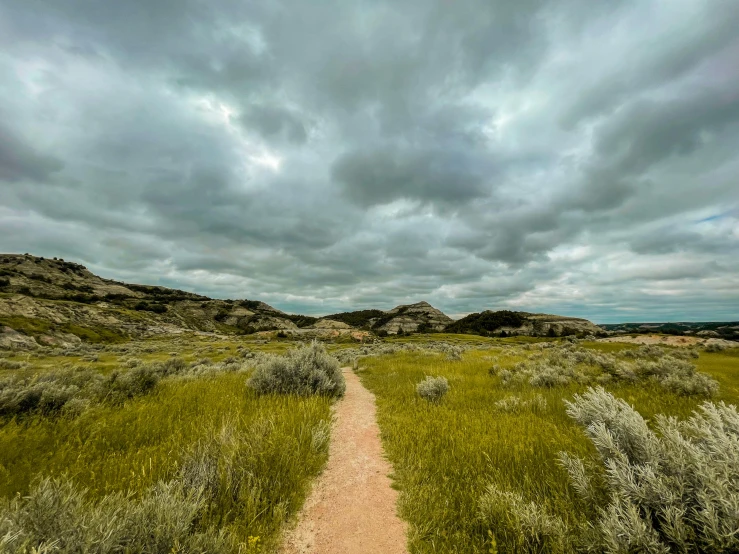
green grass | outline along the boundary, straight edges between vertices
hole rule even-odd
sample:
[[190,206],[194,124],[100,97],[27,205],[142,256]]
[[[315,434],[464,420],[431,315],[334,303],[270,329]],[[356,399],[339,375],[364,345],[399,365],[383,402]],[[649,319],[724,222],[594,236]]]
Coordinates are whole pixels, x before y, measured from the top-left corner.
[[92,343],[109,343],[126,342],[128,338],[113,330],[103,327],[87,327],[69,323],[58,325],[57,330],[73,334],[77,336],[84,341]]
[[[153,394],[128,401],[121,407],[103,405],[90,408],[75,418],[33,416],[22,421],[10,420],[0,426],[0,496],[7,498],[28,492],[33,483],[42,476],[68,476],[76,484],[88,490],[92,499],[117,491],[129,491],[135,496],[143,493],[156,482],[175,478],[184,455],[198,443],[216,436],[227,423],[248,443],[248,456],[240,458],[260,490],[253,502],[236,505],[226,503],[212,507],[202,524],[227,528],[245,543],[249,536],[259,536],[266,548],[276,543],[281,525],[301,507],[310,480],[319,472],[327,457],[327,444],[316,447],[312,440],[312,431],[319,424],[324,425],[330,421],[330,401],[320,397],[258,396],[246,386],[245,373],[224,373],[216,376],[193,379],[167,379],[161,382]],[[146,354],[152,358],[169,356],[166,351]],[[164,341],[158,345],[168,350],[172,343]],[[51,363],[53,356],[43,360]]]
[[99,326],[93,327],[77,325],[69,322],[65,323],[55,324],[50,321],[22,316],[2,316],[0,319],[0,325],[4,325],[10,327],[15,330],[34,337],[55,331],[69,333],[75,335],[84,341],[92,343],[111,343],[126,342],[128,338],[113,330]]
[[21,316],[0,316],[0,325],[10,327],[15,330],[32,336],[49,332],[52,327],[52,323],[46,320]]
[[[556,462],[558,452],[564,450],[580,456],[593,455],[594,449],[582,432],[566,415],[563,401],[584,388],[576,385],[552,389],[534,389],[526,384],[505,388],[486,371],[492,364],[491,353],[502,367],[512,366],[518,359],[506,355],[504,350],[468,351],[461,362],[448,361],[439,355],[403,354],[362,360],[361,380],[377,396],[378,416],[384,446],[393,465],[395,485],[400,491],[400,515],[410,522],[410,547],[412,553],[483,553],[491,548],[488,531],[495,533],[499,552],[515,552],[516,529],[507,528],[489,529],[476,519],[477,502],[486,484],[493,482],[505,490],[513,490],[542,505],[571,524],[581,522],[593,515],[591,507],[583,504],[570,486],[566,473]],[[663,412],[685,418],[701,400],[672,395],[652,385],[637,386],[619,385],[606,388],[635,406],[647,418]],[[697,363],[699,369],[712,375],[722,384],[719,399],[736,403],[739,398],[739,357],[735,354],[702,354]],[[538,393],[546,397],[548,408],[542,412],[506,413],[495,409],[495,402],[511,394],[527,399]],[[447,377],[451,389],[440,405],[429,404],[417,396],[414,385],[427,375]],[[598,349],[613,351],[615,347],[598,344]]]

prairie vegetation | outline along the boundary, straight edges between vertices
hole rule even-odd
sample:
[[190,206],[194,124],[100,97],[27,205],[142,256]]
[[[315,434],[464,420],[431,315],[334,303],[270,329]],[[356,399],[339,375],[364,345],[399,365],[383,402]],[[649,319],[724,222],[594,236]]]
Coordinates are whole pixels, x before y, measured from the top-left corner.
[[339,366],[351,365],[377,399],[379,424],[400,494],[400,515],[410,522],[411,553],[570,552],[736,552],[739,423],[739,352],[529,338],[491,339],[468,335],[434,334],[434,340],[418,335],[365,345],[327,344],[193,336],[16,352],[0,351],[0,552],[181,552],[272,552],[285,525],[301,506],[308,486],[326,461],[330,436],[330,404],[345,388]]
[[0,398],[0,552],[77,552],[228,553],[268,552],[276,545],[282,525],[300,508],[309,483],[326,461],[330,434],[329,417],[330,398],[318,395],[258,394],[246,384],[255,366],[277,358],[287,345],[251,343],[236,344],[188,336],[188,340],[153,341],[30,353],[4,353]]
[[[375,355],[358,353],[358,375],[377,398],[379,424],[400,493],[400,515],[410,522],[410,549],[417,553],[562,552],[734,552],[739,548],[737,510],[739,503],[739,420],[734,406],[739,399],[739,356],[732,352],[717,353],[577,341],[492,340],[439,336],[441,340],[462,349],[460,360],[451,359],[436,347],[400,341],[375,347]],[[428,375],[444,377],[450,390],[441,403],[426,402],[415,388]]]

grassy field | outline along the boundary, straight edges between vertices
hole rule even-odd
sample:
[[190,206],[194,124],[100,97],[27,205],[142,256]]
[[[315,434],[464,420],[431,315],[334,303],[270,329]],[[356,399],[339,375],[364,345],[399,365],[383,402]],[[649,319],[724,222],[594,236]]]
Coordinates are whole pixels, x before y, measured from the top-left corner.
[[162,378],[150,392],[120,404],[94,403],[78,415],[27,415],[0,419],[0,497],[7,501],[30,494],[43,477],[60,478],[87,492],[86,498],[92,505],[121,494],[129,501],[150,497],[158,485],[182,481],[184,476],[199,483],[210,462],[216,463],[221,486],[193,521],[197,529],[224,531],[241,551],[271,550],[282,526],[301,506],[310,481],[320,470],[327,459],[330,401],[324,397],[260,396],[246,386],[249,362],[239,356],[244,352],[284,352],[288,343],[231,342],[191,336],[188,340],[156,340],[60,352],[46,351],[39,354],[18,353],[2,356],[6,362],[22,362],[22,368],[0,370],[0,377],[46,375],[62,369],[91,368],[108,375],[123,368],[132,359],[141,364],[165,361],[175,353],[188,364],[201,360],[205,372]]
[[[262,354],[282,354],[294,344],[289,341],[191,335],[179,337],[26,352],[0,352],[0,379],[14,379],[31,387],[48,377],[67,376],[54,386],[65,390],[77,375],[100,375],[91,386],[119,391],[115,403],[95,388],[77,410],[7,412],[8,403],[0,386],[0,505],[38,523],[53,537],[68,534],[69,543],[82,540],[73,529],[128,518],[130,527],[145,527],[156,521],[166,539],[185,521],[184,534],[195,542],[179,545],[175,552],[271,552],[276,547],[282,526],[299,510],[309,485],[327,459],[331,400],[324,397],[259,396],[245,384],[252,367]],[[383,443],[394,468],[394,485],[401,491],[399,513],[410,522],[411,553],[570,552],[575,543],[533,545],[524,542],[519,512],[532,503],[531,517],[572,530],[598,517],[596,505],[579,497],[557,457],[562,450],[586,460],[597,460],[594,444],[566,412],[565,401],[599,383],[653,422],[659,413],[687,418],[704,399],[689,379],[678,387],[655,372],[649,379],[612,378],[630,367],[648,371],[694,363],[721,386],[712,401],[739,402],[739,352],[701,353],[696,360],[680,350],[638,350],[632,345],[525,338],[493,339],[462,335],[411,336],[368,346],[333,344],[328,347],[347,366],[356,363],[361,380],[376,396]],[[428,376],[447,378],[450,391],[439,403],[428,402],[419,396],[415,385]],[[157,378],[143,387],[124,376],[137,372]],[[569,356],[577,362],[569,368],[556,360]],[[127,396],[116,388],[121,382],[134,389]],[[615,360],[620,365],[607,376],[603,369]],[[481,518],[483,499],[489,498],[487,515]],[[0,521],[0,552],[4,532]],[[171,552],[168,546],[151,552]],[[194,500],[188,490],[200,491]]]
[[[458,343],[479,346],[464,353],[458,362],[439,354],[411,352],[361,359],[359,374],[364,384],[376,394],[383,442],[393,466],[395,483],[401,492],[400,515],[409,521],[411,553],[471,553],[504,552],[550,551],[527,549],[522,545],[518,522],[504,514],[491,526],[478,517],[480,499],[490,483],[503,491],[513,491],[564,521],[571,529],[595,517],[593,506],[580,499],[570,484],[566,471],[558,464],[558,452],[564,451],[587,458],[594,456],[596,450],[580,428],[566,414],[564,401],[587,388],[580,383],[541,389],[525,383],[502,384],[501,371],[530,356],[537,358],[537,352],[514,347],[518,340],[489,342],[480,350],[480,339],[456,339]],[[651,382],[629,383],[606,384],[606,389],[631,404],[647,419],[660,413],[686,418],[703,399],[671,393]],[[702,353],[696,362],[699,370],[713,376],[722,386],[716,399],[736,404],[739,399],[739,354],[733,353]],[[449,381],[450,391],[439,405],[424,401],[416,393],[415,385],[426,376],[443,376]],[[616,344],[586,343],[579,345],[597,352],[616,353],[632,348]]]

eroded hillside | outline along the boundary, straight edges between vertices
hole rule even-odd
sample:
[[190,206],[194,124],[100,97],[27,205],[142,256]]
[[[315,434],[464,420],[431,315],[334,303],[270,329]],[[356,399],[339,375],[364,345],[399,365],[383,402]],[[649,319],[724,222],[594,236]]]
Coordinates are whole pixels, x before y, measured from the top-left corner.
[[603,330],[587,320],[554,315],[504,311],[475,313],[456,321],[425,301],[399,306],[387,311],[372,309],[334,314],[320,318],[285,313],[259,300],[226,300],[214,299],[193,293],[159,286],[129,284],[96,276],[83,265],[55,258],[51,259],[29,255],[6,254],[0,256],[0,346],[31,347],[41,344],[62,346],[79,342],[110,342],[189,331],[225,334],[249,334],[262,331],[278,331],[305,339],[342,337],[363,341],[369,337],[398,334],[447,332],[483,335],[582,336],[603,334]]
[[244,300],[218,300],[187,292],[163,287],[122,283],[96,276],[81,265],[59,259],[48,259],[27,255],[7,255],[0,255],[0,323],[4,328],[0,342],[56,344],[72,343],[87,340],[93,342],[113,341],[166,333],[177,333],[186,330],[227,333],[248,333],[264,329],[287,329],[298,328],[290,316],[260,301]]

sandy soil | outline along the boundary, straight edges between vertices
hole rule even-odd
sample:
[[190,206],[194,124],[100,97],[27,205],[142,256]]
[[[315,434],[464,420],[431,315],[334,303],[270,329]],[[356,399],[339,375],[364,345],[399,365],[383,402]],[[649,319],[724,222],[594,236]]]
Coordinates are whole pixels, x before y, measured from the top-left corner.
[[337,403],[328,463],[324,471],[317,481],[298,519],[297,526],[287,534],[280,554],[407,554],[406,541],[407,526],[396,515],[397,492],[390,485],[391,466],[384,457],[377,423],[374,397],[361,383],[358,377],[348,368],[343,368],[347,386],[345,398]]
[[715,343],[730,348],[735,347],[739,347],[739,343],[722,339],[684,336],[648,335],[639,335],[637,336],[616,336],[600,339],[599,342],[617,342],[637,344],[650,344],[676,346],[689,346],[700,345],[704,346]]

